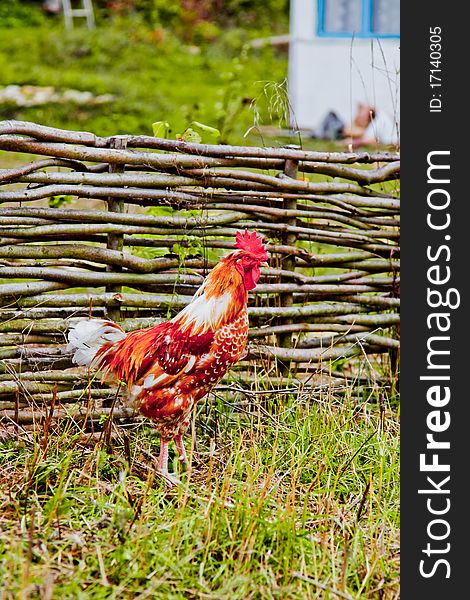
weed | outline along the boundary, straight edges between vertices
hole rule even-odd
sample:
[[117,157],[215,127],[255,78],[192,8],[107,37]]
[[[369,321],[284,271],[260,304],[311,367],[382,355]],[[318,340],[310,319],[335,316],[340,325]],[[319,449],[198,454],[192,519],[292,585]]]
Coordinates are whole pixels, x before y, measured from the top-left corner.
[[58,598],[205,598],[221,599],[272,598],[398,598],[399,453],[397,415],[373,382],[365,401],[354,379],[339,388],[331,383],[317,388],[300,387],[288,393],[273,390],[261,380],[243,394],[222,390],[199,405],[195,421],[199,448],[192,451],[193,467],[178,488],[169,490],[153,471],[158,439],[147,421],[136,426],[130,435],[121,430],[111,452],[70,434],[69,429],[58,427],[49,435],[47,454],[42,453],[39,436],[5,442],[2,448],[0,570],[5,600],[22,596]]

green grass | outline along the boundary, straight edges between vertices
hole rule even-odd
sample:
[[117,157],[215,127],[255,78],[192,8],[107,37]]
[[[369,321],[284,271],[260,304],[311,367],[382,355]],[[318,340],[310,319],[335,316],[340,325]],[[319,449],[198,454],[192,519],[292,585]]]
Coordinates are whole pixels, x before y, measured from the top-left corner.
[[0,86],[13,84],[22,85],[54,86],[60,91],[70,88],[91,92],[95,95],[112,94],[115,100],[106,105],[49,104],[35,107],[21,107],[0,104],[0,118],[13,118],[73,129],[87,129],[99,135],[125,134],[152,134],[153,121],[169,121],[172,128],[171,138],[183,131],[193,119],[222,130],[223,141],[242,142],[244,133],[254,124],[255,112],[249,104],[255,99],[260,114],[270,123],[282,117],[281,113],[269,115],[263,87],[268,82],[282,83],[287,73],[287,55],[274,53],[271,48],[251,51],[246,45],[247,33],[240,30],[224,33],[216,41],[197,47],[186,44],[167,31],[161,30],[159,36],[135,20],[116,21],[109,25],[102,25],[93,32],[80,27],[66,32],[61,24],[43,27],[2,30],[0,38]]
[[[111,103],[78,105],[71,102],[46,104],[38,106],[17,106],[12,103],[0,103],[0,119],[18,119],[71,130],[86,130],[102,136],[121,134],[152,135],[152,122],[169,121],[171,128],[169,137],[173,139],[194,120],[219,129],[222,135],[220,142],[232,144],[271,146],[281,144],[300,144],[306,149],[325,151],[345,150],[343,142],[311,139],[306,135],[295,133],[285,138],[280,131],[288,129],[289,111],[286,93],[287,53],[267,46],[261,49],[249,48],[249,40],[260,35],[269,35],[268,31],[233,29],[222,31],[216,40],[196,46],[186,43],[167,30],[151,30],[136,19],[115,19],[103,23],[94,31],[79,27],[69,31],[64,29],[61,21],[53,21],[48,25],[0,30],[0,88],[9,85],[53,86],[57,92],[73,89],[92,92],[96,96],[110,93],[114,98]],[[275,126],[269,135],[257,126]],[[278,127],[280,135],[274,135]]]
[[1,453],[1,479],[0,576],[3,599],[24,598],[124,598],[292,599],[399,598],[399,484],[398,416],[394,398],[373,384],[361,393],[352,379],[344,388],[300,389],[297,393],[271,394],[258,385],[250,396],[218,393],[216,397],[200,404],[194,423],[199,447],[191,473],[182,475],[182,485],[169,490],[154,471],[159,439],[149,423],[120,428],[112,446],[84,440],[77,426],[65,420],[50,429],[46,443],[39,424],[35,432],[23,432],[3,443]]
[[[41,25],[0,29],[0,87],[13,85],[53,86],[59,93],[69,89],[92,92],[95,96],[109,94],[114,97],[110,103],[78,105],[72,102],[43,104],[38,106],[17,106],[12,103],[0,103],[0,119],[18,119],[66,129],[90,131],[101,136],[120,134],[152,135],[152,122],[169,121],[171,128],[169,137],[173,139],[194,120],[221,130],[221,143],[268,146],[299,143],[303,148],[322,151],[346,151],[346,141],[310,139],[307,133],[280,135],[288,129],[289,111],[285,83],[288,69],[287,52],[267,47],[255,50],[249,46],[250,39],[269,35],[270,31],[265,28],[246,30],[241,28],[221,29],[215,39],[202,41],[197,46],[181,39],[168,29],[150,27],[138,19],[114,19],[100,21],[95,32],[82,27],[65,30],[61,19],[54,18]],[[270,126],[272,131],[268,134],[260,126]]]

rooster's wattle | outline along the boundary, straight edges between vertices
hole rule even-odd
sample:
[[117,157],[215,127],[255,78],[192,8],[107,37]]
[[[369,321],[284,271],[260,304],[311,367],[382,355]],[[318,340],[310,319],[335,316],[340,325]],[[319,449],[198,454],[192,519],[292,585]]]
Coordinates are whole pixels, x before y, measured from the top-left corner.
[[244,234],[237,232],[235,245],[237,249],[222,259],[211,271],[189,304],[172,319],[152,327],[125,333],[121,327],[111,321],[96,319],[80,321],[69,330],[67,349],[73,352],[73,360],[76,364],[88,366],[127,384],[129,398],[143,415],[154,420],[161,437],[161,445],[158,470],[169,481],[175,480],[168,472],[168,444],[173,438],[181,460],[188,463],[182,437],[189,425],[191,413],[196,404],[217,384],[231,366],[240,360],[245,353],[248,335],[248,314],[247,307],[248,291],[255,288],[260,277],[260,266],[267,266],[268,255],[262,237],[245,230]]

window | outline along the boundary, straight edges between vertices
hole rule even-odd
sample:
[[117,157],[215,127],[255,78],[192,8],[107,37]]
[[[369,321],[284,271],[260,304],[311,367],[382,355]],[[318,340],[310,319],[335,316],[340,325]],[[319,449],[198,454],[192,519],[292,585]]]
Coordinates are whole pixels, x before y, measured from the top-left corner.
[[349,37],[353,35],[360,37],[399,37],[400,26],[400,0],[318,0],[318,35],[332,37]]

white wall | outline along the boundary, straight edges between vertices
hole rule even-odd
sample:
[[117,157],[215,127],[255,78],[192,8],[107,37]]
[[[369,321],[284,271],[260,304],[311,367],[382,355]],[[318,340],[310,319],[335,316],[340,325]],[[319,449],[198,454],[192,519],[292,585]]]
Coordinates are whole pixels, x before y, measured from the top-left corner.
[[393,118],[399,119],[399,38],[383,38],[377,39],[316,37],[317,4],[315,0],[291,0],[289,63],[289,73],[288,80],[290,101],[292,106],[292,126],[308,129],[315,129],[328,111],[334,110],[345,123],[349,125],[354,117],[358,101],[375,107],[378,113],[385,111]]

